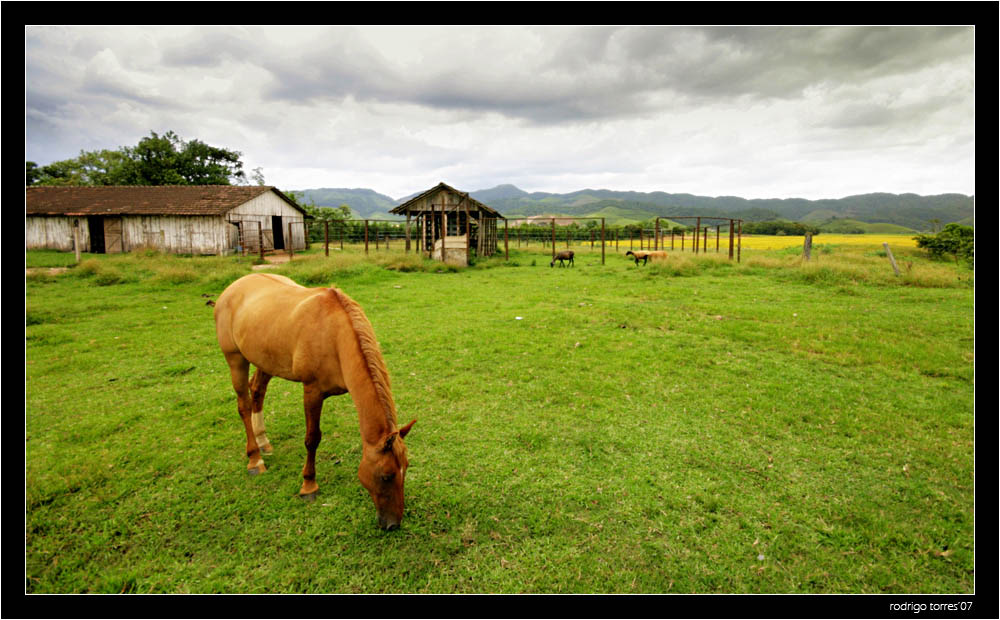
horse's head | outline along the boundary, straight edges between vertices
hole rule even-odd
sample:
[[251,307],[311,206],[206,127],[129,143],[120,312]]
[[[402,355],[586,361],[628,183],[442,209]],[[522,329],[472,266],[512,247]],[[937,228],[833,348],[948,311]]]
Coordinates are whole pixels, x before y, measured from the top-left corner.
[[383,437],[379,443],[372,445],[364,443],[362,458],[358,472],[359,481],[367,489],[375,504],[379,525],[382,529],[391,530],[399,526],[403,515],[404,505],[404,480],[408,465],[407,452],[403,439],[408,434],[416,419],[407,425]]

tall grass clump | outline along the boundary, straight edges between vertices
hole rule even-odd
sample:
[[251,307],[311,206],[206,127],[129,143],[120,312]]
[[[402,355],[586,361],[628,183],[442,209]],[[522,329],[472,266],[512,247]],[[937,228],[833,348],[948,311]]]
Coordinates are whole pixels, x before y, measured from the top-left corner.
[[96,286],[107,286],[138,281],[138,274],[131,270],[127,273],[120,265],[107,261],[91,258],[80,262],[73,271],[74,275],[87,279]]

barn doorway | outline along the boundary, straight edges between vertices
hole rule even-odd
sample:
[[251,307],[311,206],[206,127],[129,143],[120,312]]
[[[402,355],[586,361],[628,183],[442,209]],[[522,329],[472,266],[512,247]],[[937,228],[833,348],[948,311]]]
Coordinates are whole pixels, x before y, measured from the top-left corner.
[[123,234],[123,224],[122,217],[88,216],[88,223],[91,253],[120,253],[124,251]]
[[275,250],[284,249],[283,231],[282,216],[273,215],[272,221],[273,246]]
[[104,253],[104,220],[103,216],[88,216],[88,222],[90,245],[90,253]]

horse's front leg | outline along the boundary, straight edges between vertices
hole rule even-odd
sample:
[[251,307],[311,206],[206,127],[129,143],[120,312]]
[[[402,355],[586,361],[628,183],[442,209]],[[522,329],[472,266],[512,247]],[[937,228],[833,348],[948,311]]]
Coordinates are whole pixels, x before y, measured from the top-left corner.
[[248,378],[249,370],[249,362],[239,353],[226,354],[226,359],[230,369],[232,383],[237,396],[238,411],[245,428],[247,439],[246,452],[248,459],[247,470],[252,476],[266,471],[255,436],[252,420],[252,399],[250,395]]
[[305,445],[307,452],[306,461],[303,470],[303,482],[299,492],[301,498],[309,501],[314,500],[318,489],[318,485],[315,480],[315,454],[321,439],[320,421],[324,396],[318,387],[307,384],[304,387],[304,404],[306,423]]
[[252,401],[252,425],[256,441],[262,454],[269,454],[273,453],[273,448],[266,434],[263,418],[263,403],[268,384],[272,376],[257,368],[254,374],[249,387]]

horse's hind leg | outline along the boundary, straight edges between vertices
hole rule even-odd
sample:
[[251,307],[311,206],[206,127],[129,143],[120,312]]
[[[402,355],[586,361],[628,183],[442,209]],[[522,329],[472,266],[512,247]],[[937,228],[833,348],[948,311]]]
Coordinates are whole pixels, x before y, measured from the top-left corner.
[[226,353],[226,360],[230,368],[232,383],[237,396],[238,411],[244,425],[247,437],[246,453],[248,458],[247,471],[251,474],[257,474],[266,471],[255,436],[252,419],[252,406],[253,402],[249,390],[249,363],[240,353]]
[[266,434],[263,416],[263,403],[268,384],[272,376],[257,368],[254,374],[249,387],[252,404],[252,425],[256,441],[261,453],[266,454],[271,454],[274,450]]

